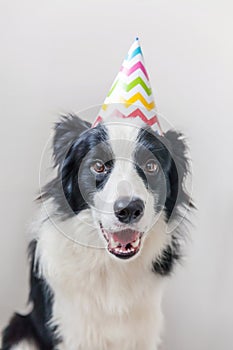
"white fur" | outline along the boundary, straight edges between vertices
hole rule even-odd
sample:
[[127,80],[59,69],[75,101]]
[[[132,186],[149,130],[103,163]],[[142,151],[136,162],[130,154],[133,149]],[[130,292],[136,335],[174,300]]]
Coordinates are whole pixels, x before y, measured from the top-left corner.
[[[40,262],[41,273],[52,288],[55,294],[54,299],[53,318],[52,322],[58,325],[58,331],[64,340],[59,349],[64,350],[121,350],[155,350],[160,340],[160,334],[162,326],[162,316],[160,307],[163,287],[163,282],[162,278],[155,276],[152,270],[151,263],[155,256],[159,255],[162,249],[169,241],[164,222],[162,217],[148,234],[144,242],[141,253],[137,258],[127,261],[112,258],[106,250],[82,246],[70,240],[58,231],[54,225],[48,222],[42,226],[38,240],[37,255]],[[67,220],[65,224],[75,230],[84,230],[87,236],[91,227],[74,218]],[[89,208],[82,215],[91,215]]]
[[[119,123],[114,123],[107,124],[108,133],[112,150],[113,150],[115,162],[114,167],[106,184],[103,189],[95,194],[94,199],[94,208],[92,208],[92,213],[96,224],[100,220],[105,229],[110,231],[119,230],[119,222],[114,213],[114,204],[117,199],[122,196],[126,196],[130,198],[135,197],[141,199],[145,205],[144,214],[139,223],[131,225],[131,228],[141,232],[148,232],[155,222],[159,219],[159,215],[156,215],[153,208],[157,205],[155,195],[148,190],[136,170],[134,162],[134,156],[136,140],[138,133],[140,129],[128,121],[124,121],[123,127]],[[164,181],[164,195],[166,186]]]
[[27,341],[24,341],[12,347],[11,350],[39,350],[34,344]]
[[[161,309],[161,302],[164,283],[164,278],[152,273],[152,261],[161,254],[164,247],[171,242],[163,215],[157,216],[153,209],[155,199],[145,186],[142,180],[137,173],[131,161],[138,130],[127,125],[119,129],[118,125],[108,126],[109,135],[116,158],[114,168],[103,190],[96,194],[94,198],[94,208],[84,210],[76,216],[62,221],[57,215],[53,215],[54,209],[52,201],[43,203],[50,220],[39,219],[36,228],[37,249],[36,257],[39,262],[40,272],[54,292],[54,300],[51,324],[56,325],[58,334],[63,340],[57,350],[157,350],[160,340],[163,321]],[[106,244],[99,226],[99,219],[105,228],[113,230],[120,227],[114,214],[113,205],[118,196],[122,194],[141,198],[145,204],[144,217],[132,228],[144,233],[142,240],[141,251],[134,257],[126,261],[115,257],[107,251]],[[27,350],[20,345],[14,350]],[[128,141],[118,143],[113,140],[123,140]]]

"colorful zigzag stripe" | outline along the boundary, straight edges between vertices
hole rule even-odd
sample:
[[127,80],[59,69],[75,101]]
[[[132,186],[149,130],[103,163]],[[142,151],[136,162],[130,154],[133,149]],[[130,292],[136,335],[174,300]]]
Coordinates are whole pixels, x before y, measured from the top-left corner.
[[127,76],[129,76],[136,71],[140,69],[144,74],[149,81],[148,75],[144,66],[141,62],[138,62],[135,64],[130,68],[128,68],[123,65],[120,69],[120,71],[124,73]]
[[123,82],[119,79],[114,83],[108,94],[108,96],[110,96],[118,84],[121,84],[123,89],[127,92],[128,92],[136,86],[138,85],[142,85],[141,86],[147,94],[149,97],[152,93],[152,89],[149,87],[147,85],[143,79],[140,76],[138,77],[130,82],[131,83],[125,83]]
[[[110,90],[106,98],[99,114],[95,122],[95,126],[106,117],[110,118],[113,114],[121,118],[134,118],[138,117],[145,123],[151,126],[155,124],[160,128],[158,120],[153,110],[155,108],[155,104],[149,79],[144,63],[142,52],[138,39],[136,39],[130,49]],[[109,117],[107,110],[111,104],[120,104],[122,111],[118,110],[118,107]],[[135,106],[135,110],[130,113],[127,111],[130,106]],[[146,111],[148,111],[148,115],[146,117]],[[139,109],[141,105],[142,110]]]
[[[110,114],[110,118],[113,117],[119,117],[124,119],[131,118],[139,117],[143,122],[151,126],[155,124],[155,123],[159,123],[157,116],[155,115],[149,119],[148,118],[138,107],[136,110],[127,115],[123,114],[120,110],[116,109]],[[99,115],[96,120],[95,123],[94,125],[93,123],[93,127],[103,120],[103,118]]]

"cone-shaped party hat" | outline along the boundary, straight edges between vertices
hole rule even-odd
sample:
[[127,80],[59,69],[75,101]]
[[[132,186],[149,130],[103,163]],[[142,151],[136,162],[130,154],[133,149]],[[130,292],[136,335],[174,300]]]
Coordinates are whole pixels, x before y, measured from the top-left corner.
[[136,38],[130,49],[110,90],[93,125],[93,127],[104,120],[108,120],[111,121],[111,117],[128,118],[134,118],[150,126],[160,135],[162,135],[162,131],[156,114],[155,104],[149,79],[145,66],[142,52],[138,38]]

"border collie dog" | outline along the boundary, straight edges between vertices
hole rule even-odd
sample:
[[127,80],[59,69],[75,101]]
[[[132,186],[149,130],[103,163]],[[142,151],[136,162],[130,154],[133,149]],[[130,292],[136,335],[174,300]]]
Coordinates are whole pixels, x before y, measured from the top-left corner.
[[186,147],[182,135],[174,131],[168,131],[162,136],[157,135],[149,126],[134,127],[128,119],[110,123],[103,122],[95,127],[74,115],[69,115],[56,124],[53,142],[54,166],[55,176],[43,189],[39,198],[40,210],[33,226],[32,238],[29,247],[30,267],[30,291],[29,300],[33,308],[28,315],[15,314],[3,334],[2,350],[24,350],[28,349],[47,350],[158,350],[163,324],[161,301],[165,282],[181,255],[181,243],[184,233],[181,228],[181,223],[169,231],[169,225],[181,216],[182,209],[190,206],[190,200],[185,190],[184,180],[189,170]]

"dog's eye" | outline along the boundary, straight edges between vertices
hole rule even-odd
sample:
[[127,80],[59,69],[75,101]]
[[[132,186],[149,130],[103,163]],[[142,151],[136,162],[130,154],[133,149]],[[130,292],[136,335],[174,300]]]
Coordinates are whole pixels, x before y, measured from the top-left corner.
[[102,173],[106,171],[106,169],[105,165],[102,161],[98,160],[93,164],[92,169],[97,173]]
[[148,162],[146,163],[144,168],[146,172],[151,174],[153,173],[157,173],[159,169],[159,167],[158,163],[154,160],[148,160],[150,161],[146,161]]

